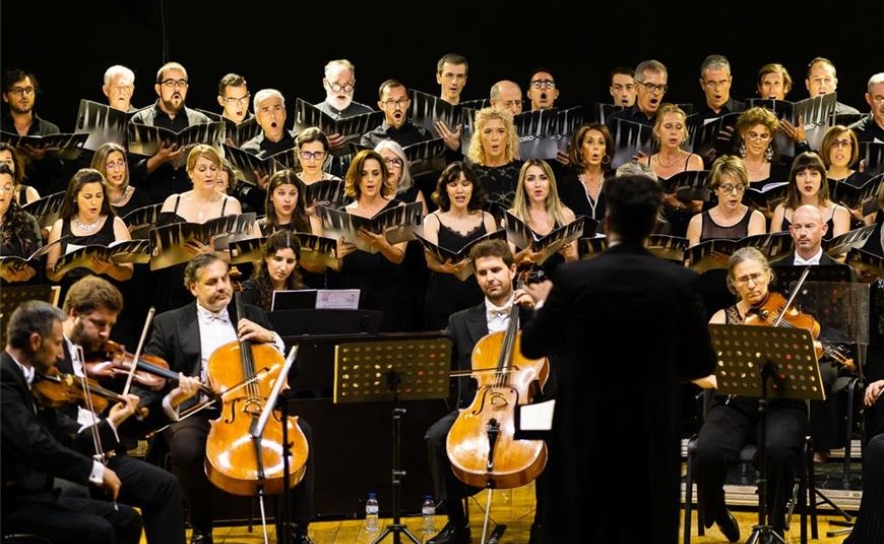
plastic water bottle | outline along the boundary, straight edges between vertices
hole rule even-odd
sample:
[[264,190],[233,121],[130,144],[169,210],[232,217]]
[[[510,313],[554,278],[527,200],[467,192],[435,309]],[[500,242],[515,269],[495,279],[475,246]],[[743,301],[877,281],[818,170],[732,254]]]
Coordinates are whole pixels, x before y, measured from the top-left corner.
[[379,530],[379,506],[376,493],[370,492],[365,503],[365,530],[369,535],[377,533]]
[[422,516],[422,532],[426,535],[432,536],[435,532],[435,504],[432,495],[426,495],[423,501],[421,510]]

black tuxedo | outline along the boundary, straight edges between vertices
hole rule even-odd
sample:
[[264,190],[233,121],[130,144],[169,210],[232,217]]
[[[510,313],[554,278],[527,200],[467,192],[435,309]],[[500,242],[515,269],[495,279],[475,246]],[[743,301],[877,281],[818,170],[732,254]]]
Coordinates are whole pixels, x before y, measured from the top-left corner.
[[[52,487],[53,477],[64,478],[87,486],[94,461],[84,453],[92,448],[90,432],[78,433],[77,423],[58,411],[48,408],[37,410],[23,372],[5,350],[0,357],[0,431],[2,454],[0,461],[3,485],[2,496],[2,531],[4,535],[15,532],[29,532],[45,536],[56,543],[138,543],[141,535],[141,521],[137,511],[122,503],[116,511],[110,501],[68,497],[56,497]],[[113,445],[113,432],[105,421],[97,428],[103,444]]]
[[[603,466],[616,482],[609,489],[618,508],[611,509],[603,521],[589,525],[582,539],[587,542],[622,543],[640,542],[673,543],[678,542],[680,473],[678,397],[680,383],[711,374],[716,362],[694,272],[653,256],[639,244],[619,243],[593,259],[566,264],[557,270],[549,297],[522,330],[522,354],[531,359],[554,352],[559,355],[557,400],[547,469],[551,481],[544,536],[549,543],[570,541],[575,521],[583,518],[593,505],[586,490],[593,486],[593,467]],[[639,499],[645,505],[638,528],[635,511],[627,506]],[[609,448],[614,443],[626,454],[611,456]],[[624,343],[613,339],[623,337],[632,338]]]
[[[204,472],[206,441],[210,428],[210,420],[219,416],[218,409],[207,409],[191,417],[173,424],[164,436],[171,453],[171,462],[184,490],[184,494],[188,501],[191,525],[203,532],[211,532],[213,519],[210,496],[213,487]],[[185,306],[162,313],[154,319],[150,339],[144,349],[145,353],[158,356],[166,360],[172,371],[181,372],[189,376],[201,376],[201,338],[196,301]],[[305,477],[292,492],[292,507],[293,517],[305,534],[311,516],[314,480],[314,455],[310,454],[307,460]],[[269,330],[273,329],[263,310],[256,306],[243,304],[243,317]],[[299,417],[298,424],[308,441],[308,448],[312,451],[312,431],[307,421]],[[235,305],[231,304],[228,308],[232,328],[238,321]],[[199,400],[195,398],[179,407],[184,409]],[[159,405],[152,409],[163,410]]]

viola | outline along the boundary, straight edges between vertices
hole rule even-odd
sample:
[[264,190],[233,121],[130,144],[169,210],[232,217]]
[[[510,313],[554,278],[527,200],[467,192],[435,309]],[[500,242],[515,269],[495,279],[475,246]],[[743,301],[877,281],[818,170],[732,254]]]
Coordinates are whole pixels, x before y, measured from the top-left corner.
[[761,305],[751,308],[749,314],[743,322],[748,325],[765,326],[777,326],[804,329],[810,331],[813,338],[818,358],[826,355],[836,362],[851,370],[855,368],[854,361],[835,348],[830,345],[817,341],[820,331],[820,325],[812,315],[802,312],[793,306],[778,292],[770,292]]
[[[124,346],[109,339],[103,345],[99,351],[87,357],[84,367],[87,375],[99,381],[123,379],[127,378],[131,370],[135,355],[126,351]],[[171,370],[167,362],[160,357],[148,354],[141,354],[135,367],[134,380],[141,385],[157,392],[165,387],[167,380],[177,384],[179,380],[179,374]],[[201,392],[209,396],[213,395],[212,390],[203,385]]]
[[[275,381],[288,379],[280,374],[285,362],[283,355],[269,344],[253,344],[249,341],[234,341],[221,346],[212,353],[207,363],[206,370],[211,387],[221,393],[233,389],[238,383],[249,382],[247,386],[223,395],[223,405],[220,417],[212,422],[207,440],[205,468],[209,480],[221,489],[235,495],[254,496],[260,492],[268,494],[283,493],[285,479],[283,453],[290,446],[292,460],[289,464],[289,484],[292,488],[304,478],[309,447],[305,435],[298,425],[296,416],[289,416],[285,422],[274,412],[260,437],[253,437],[250,430],[257,425]],[[241,294],[235,293],[237,314],[242,317]],[[283,425],[287,425],[286,429],[288,445],[282,440]]]
[[[96,412],[102,412],[108,406],[109,401],[120,402],[125,402],[124,398],[116,392],[103,388],[93,380],[63,373],[53,367],[47,374],[36,374],[32,388],[32,392],[38,402],[42,405],[53,408],[59,408],[73,403],[87,407],[90,403]],[[146,408],[141,408],[139,415],[146,415]],[[85,381],[85,391],[84,388],[83,381]],[[89,400],[85,397],[89,394]]]
[[515,410],[518,405],[529,404],[545,384],[549,374],[549,364],[546,358],[534,360],[528,359],[521,355],[520,343],[521,333],[518,329],[518,305],[514,304],[511,311],[507,330],[488,334],[477,342],[472,353],[472,376],[478,383],[477,393],[471,405],[459,414],[447,437],[446,448],[455,475],[466,484],[476,487],[512,488],[521,486],[535,479],[545,467],[547,459],[546,442],[539,440],[514,440],[515,424]]

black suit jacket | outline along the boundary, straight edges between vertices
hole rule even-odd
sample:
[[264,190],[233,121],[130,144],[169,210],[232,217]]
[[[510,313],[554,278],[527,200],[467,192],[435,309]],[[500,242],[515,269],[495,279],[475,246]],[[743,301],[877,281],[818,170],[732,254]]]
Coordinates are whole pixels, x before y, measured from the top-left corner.
[[[4,351],[0,357],[0,440],[3,489],[3,501],[16,501],[15,496],[51,492],[53,477],[59,477],[87,486],[94,462],[86,452],[92,453],[92,438],[89,430],[78,434],[79,424],[55,409],[36,407],[24,375],[10,355]],[[99,434],[106,451],[116,446],[113,431],[104,420],[99,426]]]
[[[794,266],[795,252],[793,252],[775,261],[771,262],[771,266],[776,267],[785,267]],[[848,266],[833,259],[827,254],[823,252],[820,259],[819,265],[822,266],[838,265],[843,266]]]
[[[680,458],[679,437],[680,383],[712,373],[716,362],[694,272],[653,256],[640,245],[620,243],[593,259],[565,264],[556,271],[553,288],[544,305],[524,327],[521,345],[523,354],[531,359],[556,351],[560,357],[557,397],[550,448],[550,489],[555,489],[546,510],[551,543],[568,541],[569,520],[577,519],[592,507],[587,494],[599,466],[618,480],[612,492],[619,504],[633,504],[638,496],[648,507],[643,510],[640,534],[656,543],[676,544],[678,538]],[[634,542],[636,518],[629,507],[612,510],[602,523],[592,525],[584,539],[589,542]],[[615,443],[620,454],[611,456],[610,445]]]
[[[171,371],[183,373],[188,376],[200,376],[201,366],[201,340],[196,303],[195,301],[185,306],[162,313],[154,318],[150,339],[144,349],[145,353],[162,357],[169,365]],[[243,304],[244,317],[270,330],[274,330],[262,309],[256,306]],[[238,321],[234,304],[230,304],[228,310],[232,325]],[[185,407],[198,401],[197,396],[184,404]]]

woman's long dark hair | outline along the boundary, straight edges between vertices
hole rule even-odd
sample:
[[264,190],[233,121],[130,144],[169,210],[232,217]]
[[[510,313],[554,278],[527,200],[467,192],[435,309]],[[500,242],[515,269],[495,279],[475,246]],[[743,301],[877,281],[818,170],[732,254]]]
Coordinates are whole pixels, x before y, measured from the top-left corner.
[[293,171],[288,169],[279,171],[272,175],[268,184],[265,202],[265,216],[264,220],[265,232],[270,233],[281,229],[275,207],[272,201],[272,196],[276,188],[282,185],[289,184],[295,186],[298,192],[297,202],[292,213],[291,229],[298,232],[312,233],[310,221],[306,209],[304,194],[304,185]]
[[[273,256],[279,250],[288,248],[293,250],[297,260],[300,260],[300,244],[298,238],[291,232],[287,230],[279,230],[268,237],[263,248],[262,257],[256,265],[252,278],[253,282],[258,294],[258,305],[266,311],[270,311],[274,288],[266,266],[266,259]],[[285,282],[285,289],[292,290],[303,288],[303,282],[296,266]]]
[[[0,239],[4,248],[16,248],[21,252],[20,256],[27,258],[38,249],[35,245],[33,240],[28,236],[31,232],[31,222],[28,215],[14,198],[14,194],[11,193],[9,206],[3,218],[3,226],[0,230]],[[14,182],[15,176],[11,168],[5,164],[0,164],[0,175],[7,175]]]

